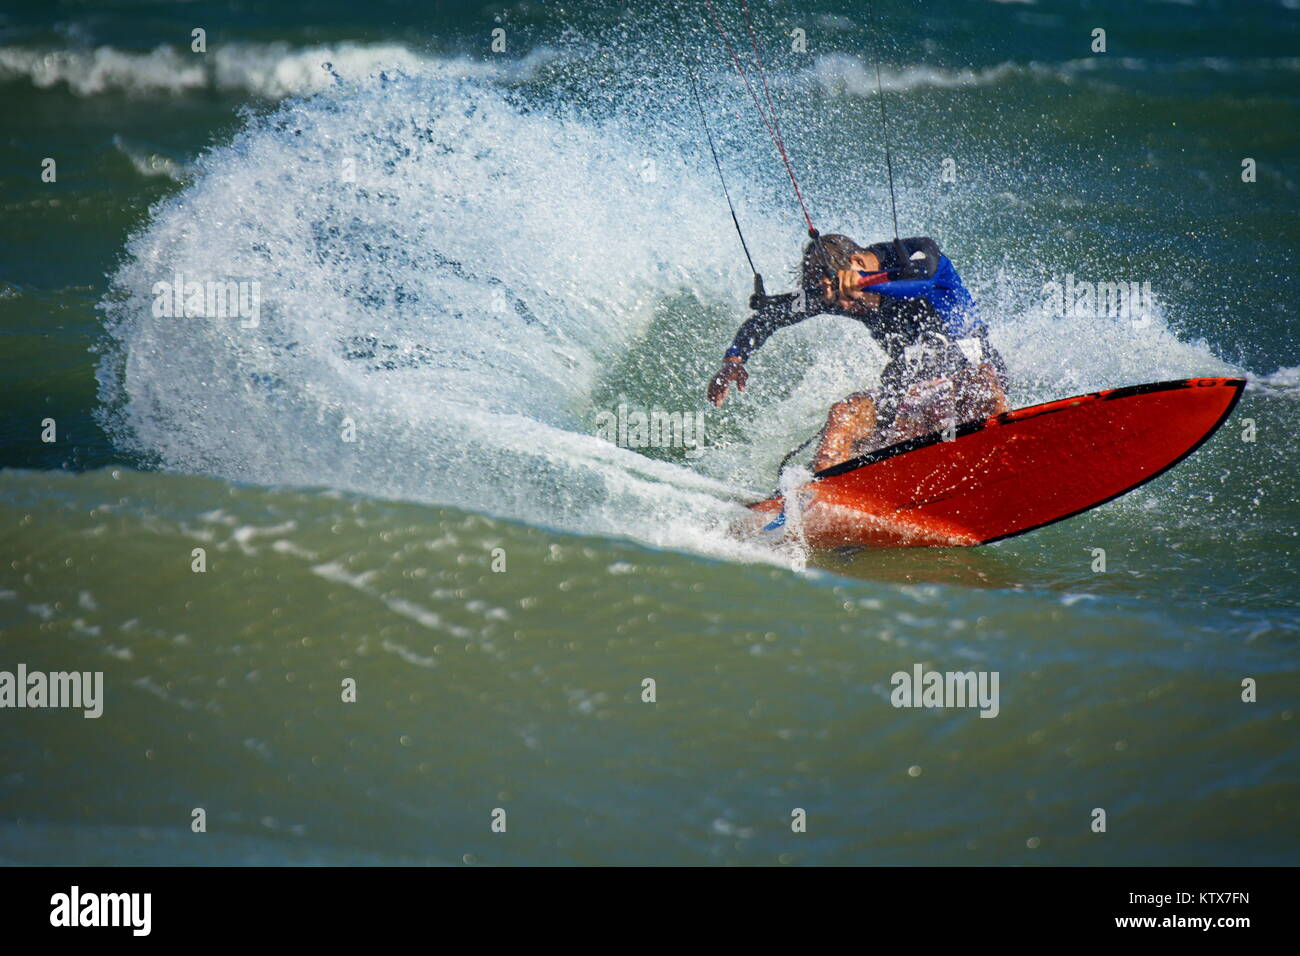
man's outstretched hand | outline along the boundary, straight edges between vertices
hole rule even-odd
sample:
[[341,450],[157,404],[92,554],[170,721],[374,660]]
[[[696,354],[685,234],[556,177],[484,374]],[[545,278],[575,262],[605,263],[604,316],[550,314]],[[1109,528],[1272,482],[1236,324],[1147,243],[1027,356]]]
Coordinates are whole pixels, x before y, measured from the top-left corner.
[[716,406],[721,406],[727,394],[731,383],[735,383],[740,392],[745,390],[748,376],[743,360],[738,356],[730,356],[725,359],[720,370],[709,383],[707,391],[707,399]]

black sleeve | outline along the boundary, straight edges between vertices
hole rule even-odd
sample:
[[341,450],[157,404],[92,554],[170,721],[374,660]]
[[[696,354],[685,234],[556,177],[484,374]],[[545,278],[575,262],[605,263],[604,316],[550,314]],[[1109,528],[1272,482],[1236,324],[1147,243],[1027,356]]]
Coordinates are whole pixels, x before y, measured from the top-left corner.
[[798,296],[794,293],[767,298],[763,306],[755,311],[753,315],[740,326],[726,355],[738,355],[746,361],[753,352],[760,348],[775,331],[793,325],[819,313],[796,310],[795,303]]
[[890,358],[896,358],[903,348],[914,340],[926,323],[926,316],[938,317],[929,303],[922,300],[882,300],[882,307],[866,313],[846,313],[835,307],[825,307],[812,310],[797,310],[795,305],[799,298],[796,293],[766,298],[765,303],[737,331],[727,355],[738,355],[746,361],[774,332],[818,315],[842,315],[861,323]]

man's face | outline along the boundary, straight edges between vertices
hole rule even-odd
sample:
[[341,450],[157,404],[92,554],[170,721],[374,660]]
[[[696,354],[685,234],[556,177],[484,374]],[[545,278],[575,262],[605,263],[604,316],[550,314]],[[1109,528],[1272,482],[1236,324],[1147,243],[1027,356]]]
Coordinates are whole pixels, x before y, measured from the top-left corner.
[[[842,310],[852,312],[865,312],[879,307],[880,295],[857,289],[837,289],[838,283],[823,276],[822,287],[824,300],[829,304],[834,304]],[[876,255],[867,251],[852,254],[850,261],[851,271],[874,272],[880,271],[880,262]]]
[[853,268],[861,271],[872,272],[876,272],[880,271],[880,263],[878,258],[875,254],[868,251],[856,253],[850,259]]

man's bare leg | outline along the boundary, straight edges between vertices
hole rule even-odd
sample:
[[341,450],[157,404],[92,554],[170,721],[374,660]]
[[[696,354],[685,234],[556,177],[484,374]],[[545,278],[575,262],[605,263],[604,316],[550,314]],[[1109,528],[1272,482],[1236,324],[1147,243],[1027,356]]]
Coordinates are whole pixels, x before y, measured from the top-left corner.
[[994,368],[987,363],[974,367],[967,367],[953,376],[955,416],[959,424],[993,417],[1010,410],[1005,392]]
[[871,397],[864,393],[855,393],[834,404],[830,410],[820,445],[812,461],[812,470],[816,472],[852,458],[855,443],[871,436],[875,429],[877,421],[876,407]]
[[992,365],[982,364],[981,369],[985,379],[990,397],[991,410],[989,415],[997,415],[1010,411],[1008,399],[995,370]]

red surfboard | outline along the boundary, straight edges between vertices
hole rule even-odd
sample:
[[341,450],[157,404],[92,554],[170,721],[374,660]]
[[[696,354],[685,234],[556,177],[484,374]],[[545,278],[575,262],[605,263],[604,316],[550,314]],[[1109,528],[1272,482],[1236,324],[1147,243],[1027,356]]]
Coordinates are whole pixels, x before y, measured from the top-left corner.
[[787,514],[782,496],[749,505],[767,532],[799,534],[811,548],[861,547],[970,546],[997,541],[1065,519],[1109,501],[1160,475],[1196,450],[1224,422],[1237,403],[1245,382],[1236,378],[1197,378],[1107,390],[1024,408],[958,427],[951,441],[938,432],[884,448],[818,472],[799,492],[799,514]]

